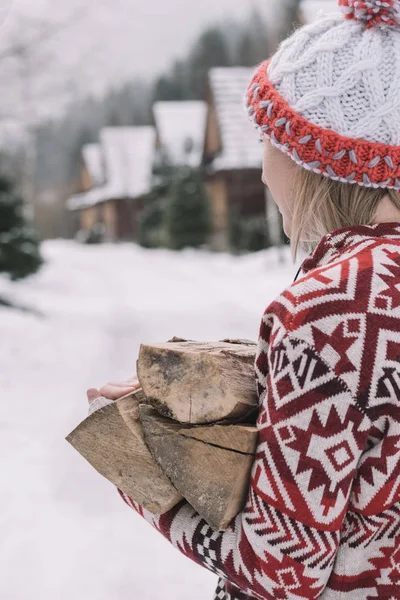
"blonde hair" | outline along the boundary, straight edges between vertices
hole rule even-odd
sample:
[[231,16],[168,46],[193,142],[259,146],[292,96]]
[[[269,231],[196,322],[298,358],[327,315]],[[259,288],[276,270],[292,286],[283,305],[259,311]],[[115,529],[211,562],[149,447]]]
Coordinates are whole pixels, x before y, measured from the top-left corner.
[[301,168],[297,170],[295,187],[296,191],[292,221],[291,242],[292,255],[295,262],[300,248],[308,253],[314,249],[320,239],[326,234],[341,228],[357,225],[367,225],[371,224],[379,203],[384,196],[388,196],[396,208],[400,210],[400,194],[393,190],[382,188],[363,187],[357,184],[344,183],[332,180],[326,177]]

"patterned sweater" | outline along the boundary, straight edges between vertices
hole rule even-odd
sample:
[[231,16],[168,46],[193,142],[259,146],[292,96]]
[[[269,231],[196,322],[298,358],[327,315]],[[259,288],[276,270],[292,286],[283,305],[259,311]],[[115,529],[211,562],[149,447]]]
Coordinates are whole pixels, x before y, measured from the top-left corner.
[[400,600],[400,223],[382,223],[374,226],[355,226],[338,230],[324,237],[310,257],[303,263],[301,276],[268,306],[262,319],[255,366],[260,406],[258,419],[259,439],[246,506],[224,533],[213,531],[185,500],[161,518],[144,510],[120,491],[126,503],[138,512],[185,555],[218,575],[219,579],[215,600],[245,600],[300,599],[347,600]]

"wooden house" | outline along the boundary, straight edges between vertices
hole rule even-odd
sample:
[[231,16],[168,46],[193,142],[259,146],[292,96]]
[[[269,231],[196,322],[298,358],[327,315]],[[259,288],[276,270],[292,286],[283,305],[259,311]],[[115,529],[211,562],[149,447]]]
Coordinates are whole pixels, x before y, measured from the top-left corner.
[[68,201],[69,211],[79,212],[80,230],[89,231],[97,224],[103,224],[105,239],[111,241],[136,239],[138,232],[139,217],[145,198],[151,193],[152,167],[154,158],[156,134],[154,127],[108,127],[101,131],[99,144],[83,147],[83,163],[81,177],[81,192],[71,197]]
[[[81,153],[81,163],[79,175],[79,183],[78,185],[79,193],[73,197],[76,201],[81,198],[81,194],[85,194],[95,187],[101,186],[104,182],[104,170],[102,148],[99,143],[94,143],[83,146]],[[75,224],[75,230],[82,230],[89,231],[99,220],[97,215],[98,211],[97,207],[89,205],[85,207],[83,206],[73,211],[72,218]],[[74,207],[74,200],[71,199],[68,203],[69,208]],[[77,201],[77,207],[80,205]]]
[[[256,133],[249,123],[244,107],[245,92],[254,72],[255,68],[231,67],[233,68],[214,68],[209,71],[208,100],[208,108],[203,160],[206,174],[206,183],[212,206],[214,228],[213,245],[215,249],[226,249],[228,240],[228,224],[229,214],[233,210],[243,218],[260,215],[266,216],[270,242],[279,246],[282,242],[282,220],[271,194],[261,181],[263,150]],[[337,9],[337,0],[303,0],[300,9],[299,22],[304,23],[313,21],[321,9],[326,13]]]
[[198,169],[202,164],[207,112],[207,104],[202,101],[158,101],[153,106],[153,113],[157,136],[157,152],[172,166],[187,165]]
[[266,207],[266,190],[261,180],[262,172],[262,147],[245,113],[244,102],[245,91],[254,71],[250,68],[233,67],[231,68],[214,68],[209,71],[208,109],[203,160],[205,168],[207,189],[211,202],[213,218],[213,245],[216,250],[225,250],[228,245],[228,225],[230,212],[234,210],[239,217],[245,217],[265,215]]

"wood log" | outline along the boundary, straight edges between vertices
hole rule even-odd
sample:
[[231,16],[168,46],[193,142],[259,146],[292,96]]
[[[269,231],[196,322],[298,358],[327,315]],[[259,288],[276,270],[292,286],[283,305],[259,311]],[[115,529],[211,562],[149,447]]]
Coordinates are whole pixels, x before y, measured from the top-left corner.
[[193,424],[204,424],[222,421],[237,422],[249,422],[258,410],[258,400],[255,381],[254,366],[256,347],[253,342],[242,342],[234,340],[213,343],[184,341],[168,342],[164,344],[141,344],[137,366],[137,374],[145,395],[154,408],[162,415],[182,423]]
[[138,420],[140,402],[144,400],[140,390],[137,394],[124,397],[92,414],[67,436],[67,440],[98,472],[146,509],[156,514],[163,514],[181,501],[182,497],[172,484],[159,465],[153,458],[144,440],[141,426]]
[[139,405],[142,403],[146,403],[147,401],[142,389],[138,389],[134,394],[129,394],[117,400],[116,405],[121,416],[125,424],[135,436],[140,441],[145,444],[143,433],[140,421],[140,416]]
[[258,431],[256,427],[248,425],[210,425],[190,427],[161,416],[151,407],[140,404],[140,417],[146,442],[156,460],[177,489],[213,529],[222,531],[226,530],[233,518],[243,509],[247,499],[250,476],[257,444]]

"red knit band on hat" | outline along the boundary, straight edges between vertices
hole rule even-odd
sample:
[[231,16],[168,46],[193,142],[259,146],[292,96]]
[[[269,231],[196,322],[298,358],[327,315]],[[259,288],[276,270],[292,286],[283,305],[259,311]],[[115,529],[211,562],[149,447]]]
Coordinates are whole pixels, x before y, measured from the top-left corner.
[[345,137],[331,130],[325,129],[311,123],[293,111],[272,85],[267,76],[268,60],[260,65],[249,86],[247,96],[247,104],[249,116],[262,137],[269,139],[273,145],[285,152],[298,164],[304,168],[338,181],[358,184],[366,187],[385,188],[400,190],[400,146],[393,146]]

